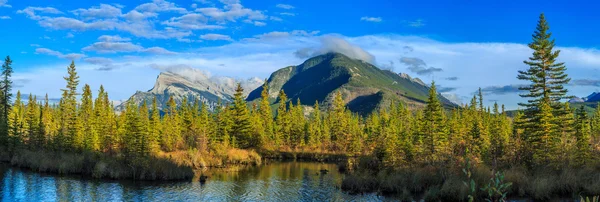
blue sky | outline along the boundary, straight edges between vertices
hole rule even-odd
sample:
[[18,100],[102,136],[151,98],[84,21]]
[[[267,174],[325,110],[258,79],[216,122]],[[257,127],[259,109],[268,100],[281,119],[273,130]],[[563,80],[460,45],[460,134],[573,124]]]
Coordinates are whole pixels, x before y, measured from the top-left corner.
[[559,59],[566,63],[573,81],[569,88],[574,96],[584,96],[600,88],[600,51],[599,26],[595,26],[600,19],[597,11],[598,3],[591,1],[572,3],[565,1],[525,1],[501,2],[479,1],[402,1],[382,0],[358,1],[266,0],[262,1],[210,0],[166,1],[162,0],[126,1],[32,1],[0,0],[0,56],[10,55],[14,61],[16,89],[28,93],[58,97],[64,84],[62,77],[70,60],[75,60],[83,83],[88,83],[95,89],[103,83],[114,100],[125,100],[137,90],[145,91],[151,88],[159,71],[177,71],[187,73],[185,69],[199,70],[210,76],[228,76],[240,79],[253,77],[266,78],[273,71],[286,66],[299,64],[309,56],[326,51],[339,51],[370,62],[379,67],[408,74],[428,82],[434,78],[446,95],[458,101],[467,101],[478,87],[483,88],[488,102],[498,101],[513,109],[520,100],[516,88],[524,83],[516,79],[517,70],[528,68],[521,63],[532,53],[525,45],[530,41],[539,13],[545,12],[558,48],[564,52]]

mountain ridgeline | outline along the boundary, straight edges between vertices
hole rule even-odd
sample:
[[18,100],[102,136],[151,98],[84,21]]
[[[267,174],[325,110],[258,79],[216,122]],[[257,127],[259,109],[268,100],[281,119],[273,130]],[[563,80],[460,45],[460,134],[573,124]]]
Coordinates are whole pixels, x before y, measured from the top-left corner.
[[[282,89],[292,101],[300,100],[302,104],[311,105],[316,101],[322,104],[330,104],[336,92],[340,92],[349,110],[362,114],[367,114],[380,107],[388,106],[392,102],[401,102],[412,108],[420,108],[424,106],[428,95],[429,88],[417,79],[412,79],[404,74],[398,74],[387,70],[383,70],[364,61],[352,59],[340,53],[330,53],[310,58],[300,65],[286,67],[274,72],[267,81],[269,90],[269,95],[272,103],[277,104],[276,98]],[[253,101],[261,98],[262,86],[249,93],[247,101]],[[450,108],[457,105],[440,95],[438,96],[445,107]]]
[[[210,77],[200,71],[194,71],[183,74],[168,72],[161,72],[158,76],[153,88],[145,92],[138,91],[125,102],[117,106],[115,110],[120,111],[124,110],[127,102],[133,102],[141,107],[144,101],[150,104],[156,96],[158,109],[164,109],[167,105],[168,100],[172,97],[178,105],[187,100],[189,104],[193,104],[196,100],[207,105],[208,109],[212,110],[219,102],[224,103],[231,103],[237,82],[240,82],[245,89],[254,89],[263,83],[262,79],[255,78],[251,78],[247,80],[240,81],[227,77]],[[251,90],[245,90],[246,95]]]

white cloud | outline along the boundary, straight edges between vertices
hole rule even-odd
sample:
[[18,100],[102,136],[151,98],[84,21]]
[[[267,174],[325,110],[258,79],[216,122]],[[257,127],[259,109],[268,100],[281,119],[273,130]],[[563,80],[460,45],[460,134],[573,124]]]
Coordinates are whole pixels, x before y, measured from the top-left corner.
[[208,18],[207,18],[201,14],[195,13],[190,13],[184,15],[180,17],[174,17],[170,19],[167,21],[162,22],[161,24],[184,29],[189,30],[216,29],[223,29],[226,27],[219,25],[211,25],[207,24]]
[[144,49],[142,46],[128,42],[121,42],[103,41],[99,41],[101,42],[96,42],[93,44],[83,48],[82,50],[85,51],[92,51],[100,53],[109,53],[128,52],[136,52],[141,51]]
[[[266,20],[281,21],[281,18],[275,17],[270,17],[264,14],[264,11],[256,10],[244,7],[239,1],[221,1],[224,5],[220,8],[214,7],[195,8],[195,13],[177,5],[178,4],[163,0],[153,0],[152,2],[139,5],[133,9],[128,11],[123,11],[124,6],[116,4],[102,4],[88,8],[81,8],[70,11],[73,17],[67,16],[57,16],[51,14],[65,14],[60,11],[51,7],[28,7],[17,12],[25,15],[29,18],[38,22],[41,27],[57,30],[88,31],[97,30],[126,32],[134,36],[152,39],[176,39],[179,41],[189,41],[187,38],[194,35],[193,31],[200,30],[206,30],[225,29],[228,23],[242,21],[246,23],[250,23],[256,26],[266,26]],[[170,18],[161,18],[162,13]],[[205,1],[200,1],[203,3],[209,3]],[[197,5],[191,7],[197,7]]]
[[300,49],[295,52],[295,55],[299,57],[306,56],[314,56],[323,54],[331,52],[341,53],[351,58],[358,59],[366,62],[373,63],[375,62],[375,57],[371,54],[360,47],[356,45],[350,43],[346,40],[338,36],[330,35],[325,35],[320,38],[320,47],[316,48],[309,48],[305,47]]
[[129,38],[124,38],[118,35],[103,35],[99,37],[98,38],[99,41],[110,42],[122,42],[131,41],[131,39]]
[[151,48],[147,48],[143,50],[142,51],[142,52],[154,54],[159,55],[173,55],[178,53],[174,52],[165,49],[161,47],[149,47]]
[[36,12],[38,12],[46,14],[62,14],[62,12],[55,8],[51,7],[28,7],[22,10],[18,10],[17,13],[26,15],[30,18],[36,20],[40,20],[44,18],[41,16],[36,15]]
[[361,17],[360,21],[361,19],[361,21],[374,22],[381,22],[382,20],[382,18],[380,17],[370,17],[364,16],[366,17]]
[[169,2],[164,0],[154,0],[150,3],[141,4],[134,9],[137,10],[141,12],[170,12],[187,13],[187,11],[185,8],[179,7],[174,3]]
[[9,16],[0,16],[1,21],[2,20],[7,20],[12,18]]
[[418,28],[418,27],[422,27],[426,25],[424,20],[420,19],[416,19],[418,20],[410,21],[405,21],[404,23],[408,26]]
[[53,50],[46,48],[36,48],[35,53],[38,54],[42,54],[55,56],[61,58],[72,60],[77,60],[83,57],[86,57],[86,55],[77,53],[74,53],[64,54],[58,51]]
[[266,23],[259,21],[255,21],[252,23],[256,26],[266,26]]
[[280,15],[290,16],[294,16],[297,14],[293,13],[287,12],[284,12],[280,13]]
[[232,39],[231,37],[227,35],[217,34],[205,34],[200,36],[200,38],[204,40],[219,40],[232,41]]
[[291,5],[287,4],[277,4],[276,7],[283,9],[294,9],[295,7]]
[[12,6],[8,4],[8,0],[0,0],[0,7],[4,7],[11,8]]
[[82,8],[71,11],[74,14],[83,18],[115,18],[121,15],[122,15],[121,10],[121,8],[116,7],[112,5],[104,4],[100,4],[100,6],[87,9],[82,9]]
[[264,15],[262,11],[254,10],[248,8],[244,8],[241,4],[237,3],[233,4],[229,4],[225,5],[222,9],[214,7],[204,8],[199,8],[195,11],[202,13],[202,14],[211,18],[211,20],[214,20],[218,22],[230,21],[231,22],[236,22],[236,20],[243,18],[251,20],[264,20],[268,17]]
[[68,34],[64,37],[67,38],[74,38],[75,36],[71,33],[66,33]]
[[139,52],[152,54],[159,55],[172,55],[177,53],[165,49],[161,47],[155,47],[145,48],[140,45],[131,43],[129,38],[122,38],[117,35],[113,36],[103,35],[98,38],[99,42],[96,42],[90,45],[83,48],[82,51],[90,51],[100,53],[118,53]]
[[256,35],[252,38],[247,38],[243,40],[247,41],[266,40],[272,40],[276,39],[287,38],[291,36],[299,36],[308,37],[316,35],[320,32],[318,31],[313,31],[309,32],[304,30],[294,30],[290,32],[275,31],[262,34],[258,35]]

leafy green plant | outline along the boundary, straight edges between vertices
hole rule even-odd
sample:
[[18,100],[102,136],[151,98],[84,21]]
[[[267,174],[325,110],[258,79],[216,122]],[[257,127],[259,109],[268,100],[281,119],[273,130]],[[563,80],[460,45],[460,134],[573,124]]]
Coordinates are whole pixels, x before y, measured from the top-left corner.
[[580,198],[580,202],[598,202],[600,201],[600,197],[599,196],[595,196],[590,199],[589,197],[584,198],[582,195]]
[[505,182],[504,179],[504,175],[500,172],[496,172],[494,176],[491,178],[489,183],[482,188],[480,189],[488,193],[488,197],[485,201],[492,202],[502,202],[506,201],[506,196],[511,185],[513,184],[510,182]]
[[473,202],[476,195],[476,184],[472,176],[471,166],[470,159],[467,157],[465,160],[464,168],[462,170],[465,175],[467,179],[468,180],[463,182],[466,187],[468,188],[469,192],[468,198],[468,202]]

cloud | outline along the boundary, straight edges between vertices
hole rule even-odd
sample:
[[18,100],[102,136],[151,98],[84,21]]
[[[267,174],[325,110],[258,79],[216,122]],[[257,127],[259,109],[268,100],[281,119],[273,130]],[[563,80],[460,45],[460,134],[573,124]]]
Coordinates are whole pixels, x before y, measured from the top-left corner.
[[77,53],[64,54],[58,51],[53,50],[46,48],[36,48],[35,51],[36,54],[42,54],[55,56],[61,58],[72,60],[77,60],[83,57],[86,57],[86,55]]
[[85,58],[84,61],[91,64],[100,66],[95,70],[104,71],[108,71],[112,70],[116,68],[113,64],[114,61],[113,60],[109,58],[97,57],[88,57],[90,58]]
[[244,8],[241,4],[237,3],[229,4],[225,5],[222,9],[214,7],[204,8],[199,8],[195,10],[204,15],[209,17],[213,20],[219,22],[226,22],[224,21],[235,22],[237,20],[242,18],[250,20],[264,20],[268,17],[264,15],[262,11],[254,10],[248,8]]
[[404,21],[404,24],[408,26],[418,28],[418,27],[422,27],[426,25],[424,20],[420,19],[416,19],[418,20],[410,21]]
[[[177,53],[173,52],[160,47],[156,47],[144,48],[143,46],[131,43],[123,40],[129,40],[127,39],[121,38],[117,36],[102,36],[98,39],[101,40],[81,49],[84,51],[91,51],[99,53],[111,53],[134,52],[138,52],[154,54],[159,55],[172,55]],[[110,41],[112,40],[118,40],[116,41]]]
[[227,35],[217,34],[205,34],[200,36],[200,38],[204,40],[209,40],[213,41],[218,40],[232,41],[232,39],[231,37]]
[[147,48],[143,50],[142,51],[142,52],[154,54],[159,55],[173,55],[178,53],[171,51],[165,49],[161,47],[149,47],[151,48]]
[[161,24],[184,29],[191,30],[200,30],[207,29],[211,30],[216,29],[223,29],[226,27],[219,25],[211,25],[207,24],[208,20],[208,18],[200,14],[194,13],[190,13],[179,17],[174,17],[170,19],[167,21],[162,22]]
[[482,93],[489,95],[490,94],[500,95],[507,94],[512,94],[520,92],[519,88],[524,86],[525,85],[514,84],[510,84],[512,85],[498,86],[489,86],[481,89]]
[[8,0],[0,0],[0,7],[4,7],[11,8],[12,6],[8,4]]
[[453,77],[446,77],[445,80],[452,81],[457,81],[459,78],[455,76],[451,76]]
[[295,16],[296,14],[295,13],[285,12],[281,12],[280,15],[285,16]]
[[20,79],[13,79],[13,87],[17,88],[21,88],[25,86],[25,84],[29,83],[32,80],[28,79],[24,79],[22,78]]
[[441,93],[442,97],[443,96],[450,101],[458,105],[462,105],[463,101],[462,103],[462,96],[459,95],[455,93]]
[[277,4],[276,7],[278,8],[290,10],[288,9],[294,9],[295,7],[291,5],[287,4]]
[[389,63],[384,63],[379,65],[381,69],[386,70],[392,71],[393,72],[395,68],[395,65],[393,61],[391,60],[389,61],[387,62]]
[[68,34],[64,37],[67,38],[73,38],[76,36],[71,33],[66,33]]
[[71,11],[74,14],[80,17],[85,18],[90,18],[94,19],[101,18],[115,18],[121,15],[122,15],[121,8],[116,7],[112,5],[104,4],[100,4],[100,6],[87,9],[83,9],[81,8]]
[[600,87],[600,80],[592,79],[576,79],[571,81],[570,85],[577,86],[589,86]]
[[129,38],[124,38],[118,35],[103,35],[99,37],[98,38],[99,41],[108,42],[124,42],[131,41],[131,39]]
[[9,16],[0,16],[0,20],[7,20],[12,18]]
[[164,0],[154,0],[150,3],[145,3],[135,7],[135,10],[142,12],[170,12],[185,13],[189,12],[186,9],[178,6],[174,3],[169,2]]
[[45,17],[40,16],[36,15],[36,12],[47,14],[63,14],[62,12],[55,8],[51,7],[28,7],[22,10],[18,10],[17,13],[21,14],[25,14],[25,15],[34,20],[41,20],[45,18]]
[[360,21],[361,19],[361,21],[374,22],[381,22],[382,20],[382,18],[380,17],[373,17],[363,16],[365,17],[361,17]]
[[442,93],[446,93],[454,91],[458,88],[454,87],[444,87],[437,85],[437,92]]
[[400,62],[408,66],[408,70],[415,73],[419,75],[428,75],[433,73],[442,71],[442,69],[440,68],[431,67],[427,67],[427,64],[422,59],[414,57],[403,57],[399,59]]
[[144,49],[142,46],[128,42],[121,42],[103,41],[99,41],[101,42],[96,42],[93,44],[83,48],[82,50],[85,51],[92,51],[100,53],[109,53],[128,52],[136,52],[141,51]]
[[362,60],[366,62],[373,63],[375,62],[375,57],[371,54],[360,47],[350,43],[346,40],[337,36],[331,35],[327,35],[320,37],[320,46],[317,48],[308,47],[301,48],[295,51],[294,55],[302,59],[306,56],[310,57],[327,53],[332,52],[340,53],[354,59]]

